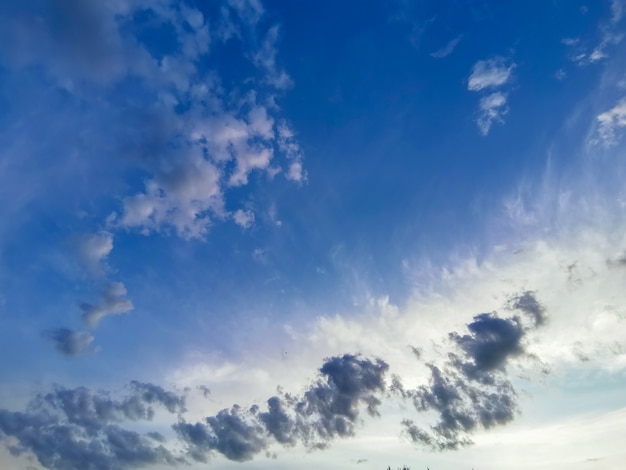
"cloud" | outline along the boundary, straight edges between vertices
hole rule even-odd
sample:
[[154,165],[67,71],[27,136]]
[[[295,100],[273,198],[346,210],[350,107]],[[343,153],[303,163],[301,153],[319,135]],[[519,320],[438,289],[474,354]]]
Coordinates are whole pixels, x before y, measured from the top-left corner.
[[303,152],[296,138],[293,130],[286,121],[282,120],[277,128],[278,137],[277,141],[280,151],[291,161],[287,173],[287,179],[298,182],[302,182],[306,180],[306,174],[303,169]]
[[468,90],[473,91],[480,91],[485,89],[499,87],[508,83],[512,76],[512,71],[516,64],[508,64],[503,57],[496,57],[488,60],[481,60],[475,63],[468,79]]
[[127,291],[123,284],[119,282],[109,282],[103,292],[100,303],[95,305],[84,303],[81,306],[81,310],[83,311],[82,318],[85,324],[91,328],[95,328],[103,317],[114,315],[118,315],[131,311],[134,307],[131,301],[126,298]]
[[85,235],[79,238],[78,245],[78,253],[80,261],[88,270],[92,275],[101,276],[105,273],[102,264],[107,257],[111,252],[113,248],[113,237],[111,233],[104,231],[93,234]]
[[481,98],[479,106],[480,112],[477,120],[477,124],[482,135],[488,135],[489,132],[493,123],[504,123],[504,116],[508,113],[509,109],[507,105],[507,93],[495,92],[487,96]]
[[255,220],[255,216],[253,212],[248,210],[245,211],[239,208],[233,215],[233,219],[235,223],[245,229],[249,228],[253,225]]
[[545,309],[538,301],[535,296],[535,293],[531,291],[526,291],[521,294],[515,296],[510,300],[509,308],[519,310],[533,318],[535,325],[540,326],[544,324],[546,320],[545,313]]
[[17,455],[32,451],[41,465],[51,470],[114,469],[125,469],[160,463],[173,465],[184,461],[180,457],[176,457],[161,444],[162,438],[158,433],[141,434],[135,431],[122,428],[120,424],[127,421],[133,422],[151,420],[154,415],[154,405],[175,414],[184,410],[184,399],[155,385],[133,382],[126,397],[117,400],[102,392],[95,392],[83,387],[71,389],[60,387],[46,394],[39,394],[29,402],[26,412],[14,412],[0,409],[0,438],[14,438],[18,444],[11,445],[11,452]]
[[610,147],[616,145],[617,141],[616,132],[621,128],[626,127],[626,98],[621,100],[611,109],[602,113],[597,116],[598,128],[597,133],[602,144],[606,147]]
[[[468,91],[480,92],[485,90],[503,87],[510,81],[515,64],[506,62],[504,58],[500,57],[496,57],[491,59],[478,61],[474,65],[468,81]],[[501,91],[494,91],[489,94],[482,97],[479,104],[479,114],[476,120],[480,133],[484,136],[488,135],[491,128],[494,123],[504,123],[504,116],[508,115],[509,109],[507,105],[508,93]]]
[[94,339],[92,335],[87,332],[77,331],[65,328],[58,328],[45,333],[45,336],[50,340],[57,351],[69,357],[73,357],[81,355],[91,351],[90,346]]
[[[518,317],[500,318],[494,313],[478,314],[467,327],[469,333],[462,335],[456,332],[449,333],[449,337],[458,348],[460,353],[451,352],[445,367],[440,367],[431,363],[426,364],[431,373],[429,383],[407,391],[398,382],[393,389],[405,398],[410,398],[418,411],[436,411],[439,416],[437,423],[425,429],[410,419],[404,419],[402,423],[409,438],[414,442],[436,450],[451,450],[472,444],[471,434],[479,429],[487,429],[513,421],[518,408],[515,389],[506,374],[506,365],[511,359],[525,354],[522,340],[527,330]],[[523,299],[521,307],[536,307],[530,299],[531,294],[527,292],[516,298]]]
[[348,354],[327,359],[320,370],[320,378],[299,397],[286,394],[272,397],[267,402],[267,408],[264,412],[257,406],[244,409],[236,405],[198,423],[180,422],[173,427],[181,439],[187,443],[189,455],[196,460],[204,462],[210,452],[217,451],[230,460],[241,461],[249,460],[266,449],[272,440],[289,447],[299,442],[312,449],[325,447],[335,438],[353,436],[358,421],[360,408],[364,406],[370,415],[376,415],[385,386],[384,376],[389,366],[381,359],[371,360]]
[[452,53],[464,36],[460,35],[451,40],[443,47],[431,53],[430,56],[434,58],[444,58],[448,56]]
[[283,70],[279,68],[276,62],[277,50],[276,46],[279,38],[279,26],[273,26],[268,31],[261,47],[255,55],[253,60],[255,64],[266,72],[266,79],[267,83],[279,90],[284,90],[293,86],[293,82],[289,75]]

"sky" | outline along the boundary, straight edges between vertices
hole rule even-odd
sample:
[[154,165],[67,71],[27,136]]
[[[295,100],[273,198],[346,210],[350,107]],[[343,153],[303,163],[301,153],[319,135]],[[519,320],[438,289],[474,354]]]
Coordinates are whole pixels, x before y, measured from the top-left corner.
[[626,153],[626,0],[409,1],[165,0],[0,0],[0,467],[25,470],[238,469],[434,469],[620,469],[626,459],[622,436],[626,425]]

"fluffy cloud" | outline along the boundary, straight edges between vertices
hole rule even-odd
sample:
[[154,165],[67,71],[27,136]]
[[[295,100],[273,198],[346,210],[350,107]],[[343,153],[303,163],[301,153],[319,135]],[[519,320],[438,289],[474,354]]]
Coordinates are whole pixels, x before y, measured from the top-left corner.
[[18,455],[31,451],[43,467],[53,470],[79,470],[90,468],[102,470],[135,468],[157,463],[175,464],[184,462],[180,457],[176,457],[160,443],[164,439],[157,433],[143,434],[121,427],[121,423],[152,420],[156,406],[171,413],[178,413],[184,411],[184,399],[155,385],[133,382],[126,397],[118,400],[103,392],[95,392],[83,387],[71,389],[59,387],[47,394],[39,394],[30,401],[27,412],[0,411],[0,438],[14,438],[18,444],[11,444],[11,452]]
[[254,224],[255,216],[253,212],[248,210],[246,211],[239,209],[233,215],[233,221],[240,226],[245,229],[250,227]]
[[507,63],[504,58],[496,57],[491,59],[478,61],[474,65],[468,80],[468,90],[473,91],[480,91],[486,89],[499,87],[505,85],[511,79],[513,69],[516,65]]
[[246,461],[267,448],[271,438],[281,444],[289,446],[299,442],[310,448],[322,448],[335,438],[353,436],[358,421],[360,408],[364,406],[369,414],[375,415],[380,404],[380,398],[385,389],[384,375],[389,366],[380,359],[375,360],[363,359],[353,355],[346,355],[329,358],[320,369],[320,378],[299,397],[287,394],[271,397],[267,402],[267,410],[263,411],[257,406],[244,409],[236,405],[205,419],[206,424],[181,422],[174,426],[179,436],[187,443],[189,455],[196,460],[205,462],[210,451],[217,451],[230,460]]
[[45,333],[45,336],[50,340],[57,351],[69,357],[78,356],[90,351],[90,346],[94,339],[92,335],[87,332],[73,330],[65,328],[58,328]]
[[99,304],[93,304],[83,303],[80,308],[83,311],[82,318],[85,324],[91,328],[95,328],[103,317],[113,315],[117,315],[129,312],[134,308],[132,302],[126,298],[127,291],[123,284],[119,282],[111,282],[106,285]]

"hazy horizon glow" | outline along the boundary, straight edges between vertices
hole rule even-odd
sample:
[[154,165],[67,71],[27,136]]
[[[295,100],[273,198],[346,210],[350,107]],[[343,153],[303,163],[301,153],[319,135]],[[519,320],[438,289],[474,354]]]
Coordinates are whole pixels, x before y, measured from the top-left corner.
[[0,5],[0,327],[0,467],[34,470],[111,470],[191,468],[302,469],[384,468],[478,469],[620,469],[626,459],[621,437],[626,426],[626,159],[625,0],[531,2],[336,2],[233,0],[194,2],[184,0],[40,1]]

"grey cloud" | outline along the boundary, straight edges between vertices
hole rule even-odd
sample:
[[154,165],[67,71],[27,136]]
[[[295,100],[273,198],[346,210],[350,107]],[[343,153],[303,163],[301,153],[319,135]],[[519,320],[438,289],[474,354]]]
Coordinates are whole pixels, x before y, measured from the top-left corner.
[[514,297],[513,297],[510,303],[510,308],[520,310],[533,318],[536,326],[540,326],[544,324],[546,320],[544,307],[539,303],[535,296],[535,293],[531,291],[526,291]]
[[59,328],[49,331],[44,334],[52,343],[56,350],[69,357],[74,357],[89,352],[91,344],[93,341],[93,336],[87,332],[77,331],[65,328]]
[[402,421],[405,433],[415,443],[437,450],[454,450],[472,443],[471,434],[480,428],[485,429],[504,424],[514,419],[518,409],[516,392],[506,373],[506,367],[512,358],[524,355],[523,338],[526,333],[544,322],[544,310],[531,291],[527,291],[512,299],[509,307],[523,311],[534,319],[533,327],[525,329],[519,317],[501,318],[493,313],[485,313],[475,316],[472,322],[467,325],[468,332],[462,335],[456,332],[450,333],[449,337],[459,350],[449,354],[447,363],[442,367],[427,363],[430,373],[429,383],[412,390],[405,390],[399,380],[392,384],[392,393],[411,400],[418,411],[435,411],[438,416],[437,422],[426,429],[408,418]]
[[83,313],[82,318],[86,325],[93,328],[97,326],[101,319],[107,316],[113,315],[117,315],[129,312],[134,308],[132,302],[126,298],[127,291],[123,284],[119,282],[109,282],[102,295],[101,302],[95,305],[84,303],[80,306]]
[[25,412],[0,410],[0,437],[13,437],[18,443],[11,448],[17,454],[32,452],[44,467],[54,470],[109,470],[133,468],[156,463],[176,464],[184,461],[180,457],[176,457],[161,444],[163,438],[157,433],[142,434],[121,427],[120,422],[150,420],[154,414],[153,405],[158,405],[171,412],[181,412],[184,408],[184,400],[154,385],[132,382],[128,396],[117,400],[102,392],[95,392],[83,387],[72,389],[57,387],[54,391],[38,395],[30,401]]
[[320,371],[320,378],[299,397],[287,395],[271,397],[267,402],[267,411],[261,411],[257,405],[245,410],[236,405],[231,410],[224,410],[200,423],[180,422],[173,426],[180,438],[187,443],[189,455],[196,460],[205,461],[210,451],[217,451],[231,460],[242,461],[248,460],[264,450],[273,441],[289,446],[301,443],[310,449],[325,448],[334,438],[352,436],[359,418],[360,410],[364,406],[370,415],[376,415],[381,396],[385,390],[384,376],[389,366],[380,359],[374,361],[347,354],[327,359]]
[[501,369],[509,357],[523,353],[520,341],[524,333],[522,326],[517,318],[503,319],[491,314],[484,313],[474,317],[474,321],[467,326],[470,334],[461,336],[456,333],[451,333],[450,337],[459,345],[469,362],[462,362],[457,365],[467,377],[484,381],[490,381],[490,373],[497,369]]

